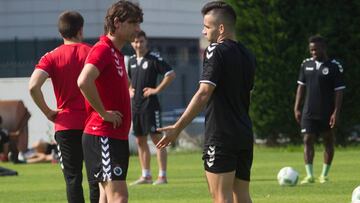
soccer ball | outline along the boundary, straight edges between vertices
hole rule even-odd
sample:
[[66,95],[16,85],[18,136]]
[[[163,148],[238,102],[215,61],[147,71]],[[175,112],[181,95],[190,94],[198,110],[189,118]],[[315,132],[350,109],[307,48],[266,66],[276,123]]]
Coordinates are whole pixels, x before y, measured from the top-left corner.
[[282,186],[295,186],[297,184],[299,176],[299,174],[296,170],[291,167],[283,167],[279,172],[277,176],[278,183]]
[[353,190],[352,197],[352,202],[350,203],[360,203],[360,186],[359,186]]

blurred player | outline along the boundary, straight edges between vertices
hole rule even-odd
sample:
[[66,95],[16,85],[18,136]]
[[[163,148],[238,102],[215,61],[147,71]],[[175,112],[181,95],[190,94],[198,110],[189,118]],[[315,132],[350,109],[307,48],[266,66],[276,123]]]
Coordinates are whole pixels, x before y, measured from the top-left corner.
[[[142,168],[142,177],[130,185],[143,184],[151,184],[152,180],[150,168],[150,160],[151,156],[147,140],[148,133],[155,145],[161,138],[161,134],[156,129],[161,127],[161,118],[159,101],[157,95],[162,91],[172,82],[175,77],[175,73],[167,63],[156,53],[149,51],[147,47],[147,38],[145,32],[141,31],[137,35],[132,45],[136,53],[136,54],[129,59],[128,72],[131,83],[129,90],[132,102],[133,129],[138,147],[139,160]],[[157,158],[159,170],[158,179],[153,184],[155,185],[167,183],[166,171],[167,157],[166,147],[162,149],[157,149]],[[165,76],[157,86],[157,78],[161,75]]]
[[[313,175],[314,143],[318,135],[322,135],[325,149],[324,154],[324,160],[322,172],[319,178],[319,183],[324,183],[328,181],[328,174],[334,155],[334,141],[335,137],[333,129],[337,124],[340,112],[345,85],[343,77],[343,68],[341,64],[335,60],[328,58],[326,51],[326,46],[325,39],[320,36],[313,36],[309,38],[309,50],[312,57],[303,61],[301,65],[294,109],[295,119],[301,126],[301,132],[304,136],[304,155],[305,167],[307,175],[301,182],[303,184],[316,182]],[[301,113],[301,103],[306,89],[305,102]]]

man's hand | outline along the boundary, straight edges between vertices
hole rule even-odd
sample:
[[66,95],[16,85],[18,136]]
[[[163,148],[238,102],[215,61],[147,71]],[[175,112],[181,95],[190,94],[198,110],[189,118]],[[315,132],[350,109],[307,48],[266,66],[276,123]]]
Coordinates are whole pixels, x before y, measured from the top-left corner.
[[113,111],[109,110],[102,113],[104,114],[99,116],[105,121],[112,123],[114,128],[116,128],[120,126],[122,122],[122,119],[123,115],[118,111]]
[[160,141],[156,144],[156,147],[160,149],[166,147],[176,140],[180,133],[178,129],[173,125],[172,126],[162,127],[164,128],[159,128],[156,130],[164,133],[164,135]]
[[50,109],[45,115],[47,118],[49,120],[53,122],[55,122],[56,117],[58,113],[62,111],[62,109],[58,109],[54,110]]
[[135,93],[135,89],[131,87],[129,87],[129,92],[130,98],[133,98]]
[[294,110],[294,112],[295,120],[298,121],[296,122],[300,124],[301,120],[301,111],[299,110]]
[[334,128],[336,126],[338,118],[337,117],[337,113],[336,114],[335,112],[331,115],[329,123],[330,127],[330,128]]
[[143,95],[144,97],[148,97],[152,95],[156,95],[158,93],[156,89],[155,88],[145,87],[143,90]]

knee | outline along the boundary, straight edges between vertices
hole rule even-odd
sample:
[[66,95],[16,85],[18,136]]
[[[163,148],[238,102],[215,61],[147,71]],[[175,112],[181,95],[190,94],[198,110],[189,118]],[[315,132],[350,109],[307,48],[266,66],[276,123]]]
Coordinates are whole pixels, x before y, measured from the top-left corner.
[[137,138],[136,141],[137,145],[141,147],[142,147],[147,145],[147,139],[141,138]]
[[308,136],[304,136],[303,143],[304,141],[304,145],[308,146],[312,146],[314,142],[312,137]]

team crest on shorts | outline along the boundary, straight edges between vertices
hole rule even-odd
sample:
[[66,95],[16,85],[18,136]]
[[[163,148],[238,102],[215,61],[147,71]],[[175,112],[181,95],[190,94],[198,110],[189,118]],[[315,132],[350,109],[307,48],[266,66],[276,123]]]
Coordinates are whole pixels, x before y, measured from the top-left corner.
[[121,168],[122,167],[116,166],[113,170],[113,171],[116,176],[121,176],[123,172]]
[[324,67],[322,71],[323,75],[327,75],[329,72],[329,70],[326,66],[325,69]]

